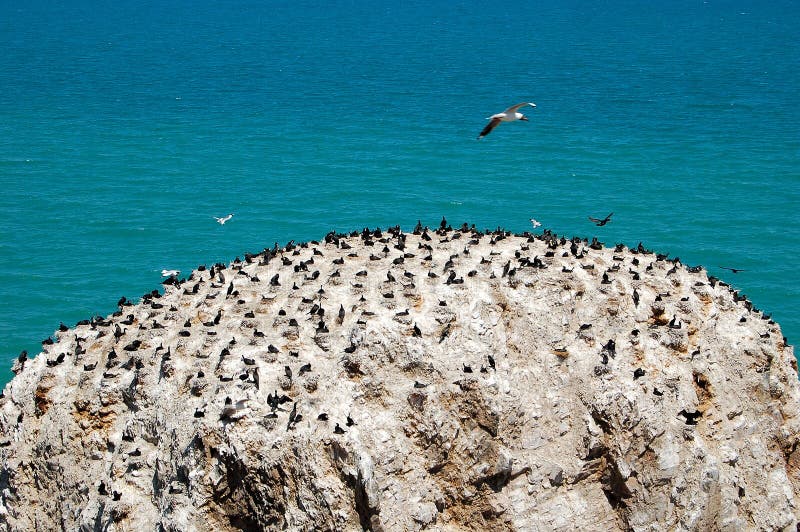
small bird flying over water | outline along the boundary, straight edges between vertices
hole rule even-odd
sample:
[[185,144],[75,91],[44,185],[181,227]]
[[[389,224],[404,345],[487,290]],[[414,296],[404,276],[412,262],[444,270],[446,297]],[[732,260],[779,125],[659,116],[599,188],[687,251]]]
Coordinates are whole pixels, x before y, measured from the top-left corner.
[[510,107],[504,111],[493,115],[487,118],[489,122],[479,135],[478,140],[489,134],[494,128],[502,122],[508,122],[520,120],[524,121],[528,121],[528,118],[523,114],[517,111],[522,107],[525,106],[537,107],[534,103],[527,102],[523,102]]
[[608,214],[605,218],[601,219],[595,218],[590,216],[587,218],[598,226],[603,226],[610,222],[610,220],[613,214],[613,212]]
[[170,270],[166,269],[162,269],[161,274],[164,277],[170,277],[174,276],[176,277],[180,274],[180,270],[173,270],[175,269]]
[[535,229],[541,226],[542,224],[538,221],[533,218],[531,218],[530,221],[531,222],[534,229]]
[[719,266],[719,268],[723,269],[728,270],[735,274],[743,271],[747,271],[747,270],[736,268],[727,267]]
[[214,218],[219,224],[223,225],[233,217],[233,213],[231,213],[224,217],[214,217]]

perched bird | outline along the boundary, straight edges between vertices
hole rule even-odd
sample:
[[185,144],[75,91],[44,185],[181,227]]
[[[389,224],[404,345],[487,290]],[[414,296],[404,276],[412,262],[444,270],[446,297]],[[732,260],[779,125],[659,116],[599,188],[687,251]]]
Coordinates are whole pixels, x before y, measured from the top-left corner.
[[595,218],[591,216],[587,218],[598,226],[603,226],[610,222],[610,220],[613,214],[613,212],[608,214],[605,218],[601,219]]
[[487,118],[489,122],[479,135],[478,138],[479,140],[487,135],[502,122],[508,122],[520,120],[524,121],[528,121],[528,117],[517,111],[522,107],[527,106],[536,107],[535,103],[523,102],[510,107],[504,111],[493,115]]
[[682,416],[686,419],[685,423],[688,425],[697,425],[698,423],[697,419],[702,417],[702,412],[698,411],[692,412],[683,409],[677,414]]
[[214,218],[219,224],[223,225],[233,217],[233,213],[231,213],[226,216],[222,217],[214,217]]

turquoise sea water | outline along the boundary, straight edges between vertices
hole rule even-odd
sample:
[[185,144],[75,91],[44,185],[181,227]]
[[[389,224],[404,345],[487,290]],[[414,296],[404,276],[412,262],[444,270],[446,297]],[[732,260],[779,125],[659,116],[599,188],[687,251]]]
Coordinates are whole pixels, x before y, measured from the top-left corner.
[[[434,226],[440,219],[524,231],[531,216],[562,235],[597,236],[606,243],[643,244],[706,268],[746,293],[757,307],[773,314],[792,343],[800,337],[796,251],[800,246],[800,5],[796,2],[681,1],[658,3],[617,0],[601,2],[339,2],[323,8],[316,2],[165,0],[157,2],[56,1],[0,2],[0,384],[9,380],[11,362],[23,348],[37,354],[40,342],[59,326],[113,311],[120,296],[134,298],[159,286],[161,268],[189,270],[289,240],[318,239],[328,232],[398,224],[409,229],[418,221]],[[503,124],[484,140],[475,140],[487,116],[521,100],[537,103],[528,123]],[[612,223],[598,229],[586,219],[614,211]],[[236,215],[222,227],[211,216]],[[748,270],[734,275],[718,265]]]

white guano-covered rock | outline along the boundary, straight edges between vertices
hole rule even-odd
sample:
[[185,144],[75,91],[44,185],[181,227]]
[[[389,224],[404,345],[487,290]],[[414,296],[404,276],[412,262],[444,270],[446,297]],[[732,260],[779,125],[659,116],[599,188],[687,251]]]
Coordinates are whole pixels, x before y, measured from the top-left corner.
[[547,234],[534,236],[446,228],[408,233],[392,230],[327,235],[324,240],[272,249],[229,264],[200,269],[133,304],[123,301],[117,313],[58,332],[38,356],[17,363],[0,403],[0,526],[10,530],[259,530],[795,530],[800,516],[799,392],[795,358],[777,326],[722,282],[646,249],[609,248]]

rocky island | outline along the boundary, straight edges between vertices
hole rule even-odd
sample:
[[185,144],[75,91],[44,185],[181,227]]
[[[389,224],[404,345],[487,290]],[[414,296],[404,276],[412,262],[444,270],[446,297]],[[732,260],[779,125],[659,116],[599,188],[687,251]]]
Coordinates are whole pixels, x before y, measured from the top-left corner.
[[0,526],[12,530],[796,530],[800,515],[800,389],[795,358],[779,327],[743,296],[702,269],[648,250],[554,235],[450,228],[444,220],[440,227],[330,233],[322,240],[271,248],[225,265],[198,268],[184,279],[172,278],[137,302],[120,299],[118,312],[59,329],[35,358],[20,355],[0,403]]

